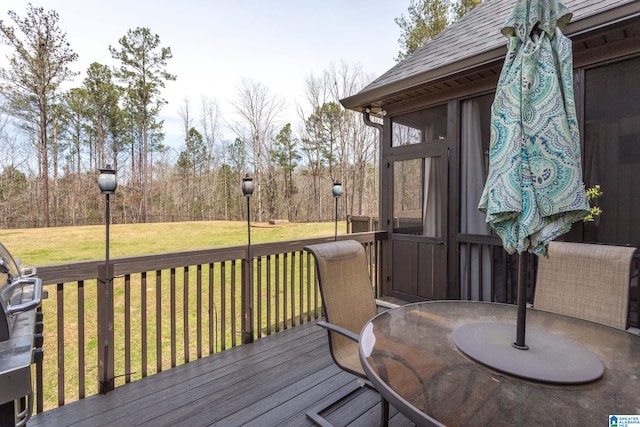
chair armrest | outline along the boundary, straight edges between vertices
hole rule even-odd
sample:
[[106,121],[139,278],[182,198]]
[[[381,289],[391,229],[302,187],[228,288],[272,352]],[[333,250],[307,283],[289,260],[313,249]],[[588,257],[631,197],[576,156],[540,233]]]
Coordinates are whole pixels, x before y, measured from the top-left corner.
[[342,335],[356,342],[359,342],[359,336],[351,331],[337,325],[328,322],[322,321],[318,321],[317,324],[322,327],[328,330],[333,331]]
[[400,305],[385,301],[377,299],[375,301],[377,306],[380,307],[388,309],[392,309],[395,308],[400,307]]

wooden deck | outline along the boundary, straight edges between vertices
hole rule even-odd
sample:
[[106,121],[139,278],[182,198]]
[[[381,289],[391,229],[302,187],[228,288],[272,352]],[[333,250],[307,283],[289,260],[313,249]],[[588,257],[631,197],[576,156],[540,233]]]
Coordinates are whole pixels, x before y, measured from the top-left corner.
[[[353,384],[354,377],[340,370],[333,362],[329,353],[326,332],[312,322],[261,339],[252,344],[237,347],[122,386],[105,395],[95,395],[34,416],[28,426],[209,426],[313,426],[305,414],[311,408],[325,401],[331,402],[336,394]],[[352,400],[331,408],[322,415],[336,426],[379,426],[380,399],[377,393],[364,387]],[[390,426],[413,426],[408,420],[391,408]]]

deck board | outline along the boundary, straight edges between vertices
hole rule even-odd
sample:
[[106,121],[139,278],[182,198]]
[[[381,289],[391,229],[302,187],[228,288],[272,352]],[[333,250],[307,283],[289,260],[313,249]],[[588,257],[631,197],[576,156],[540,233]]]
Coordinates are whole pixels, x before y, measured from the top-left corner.
[[[355,377],[340,370],[333,362],[329,353],[326,332],[312,322],[262,338],[251,344],[241,346],[176,367],[119,387],[105,395],[95,395],[34,416],[29,423],[29,427],[46,426],[248,426],[312,426],[305,414],[309,409],[326,400],[331,400],[342,388],[351,386]],[[380,404],[379,394],[364,387],[350,401],[346,400],[323,413],[333,424],[355,427],[379,424]],[[393,409],[389,425],[402,427],[413,425]]]

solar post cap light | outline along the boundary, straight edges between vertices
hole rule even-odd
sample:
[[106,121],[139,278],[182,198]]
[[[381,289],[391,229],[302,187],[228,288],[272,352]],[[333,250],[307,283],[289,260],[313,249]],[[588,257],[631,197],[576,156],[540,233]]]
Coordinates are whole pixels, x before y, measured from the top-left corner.
[[254,188],[253,178],[250,177],[249,174],[245,174],[247,175],[242,179],[242,189],[243,195],[249,197],[253,194]]
[[335,200],[335,235],[334,240],[338,241],[337,240],[337,233],[338,211],[338,198],[341,196],[342,192],[342,187],[340,182],[333,182],[332,193]]
[[100,169],[100,174],[98,178],[98,185],[102,194],[114,194],[117,187],[117,181],[115,173],[115,170],[112,169],[111,165],[106,165],[104,169]]

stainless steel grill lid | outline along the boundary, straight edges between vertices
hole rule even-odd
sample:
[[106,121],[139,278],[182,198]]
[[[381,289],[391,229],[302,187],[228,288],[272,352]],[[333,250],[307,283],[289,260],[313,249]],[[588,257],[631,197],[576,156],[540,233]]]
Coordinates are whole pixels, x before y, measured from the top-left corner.
[[[13,258],[4,246],[0,243],[0,303],[2,307],[0,315],[0,425],[25,425],[31,415],[33,407],[33,399],[31,373],[34,351],[34,345],[42,346],[42,321],[36,322],[36,310],[42,300],[42,281],[35,276],[36,270],[21,268],[21,262]],[[35,339],[35,329],[39,329],[39,340]]]
[[16,290],[12,284],[19,279],[20,273],[16,262],[4,246],[0,243],[0,304],[2,307],[2,314],[0,314],[0,341],[5,341],[9,338],[12,325],[12,316],[8,309],[16,300],[19,296],[19,292],[15,292]]
[[42,290],[41,281],[34,276],[36,271],[33,267],[24,271],[20,269],[20,263],[15,260],[4,246],[0,242],[0,304],[2,307],[2,314],[0,314],[0,342],[8,340],[11,336],[11,332],[15,319],[15,315],[34,309],[40,304],[42,296]]

